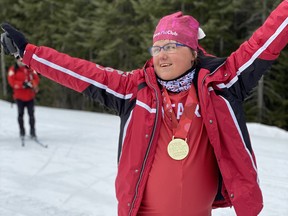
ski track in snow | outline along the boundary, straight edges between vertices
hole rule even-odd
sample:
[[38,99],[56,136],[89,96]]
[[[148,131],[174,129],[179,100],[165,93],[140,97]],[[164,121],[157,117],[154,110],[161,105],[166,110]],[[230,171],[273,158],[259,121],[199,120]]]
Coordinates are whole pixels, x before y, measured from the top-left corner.
[[[36,106],[36,127],[39,140],[50,147],[44,148],[28,138],[25,139],[25,147],[21,147],[21,141],[18,135],[17,114],[16,105],[12,106],[7,102],[0,100],[0,216],[117,216],[117,204],[114,189],[114,184],[117,171],[117,148],[119,125],[119,118],[115,116],[90,112],[68,110],[43,107]],[[267,126],[249,122],[248,126],[257,160],[259,177],[264,199],[264,208],[259,216],[288,216],[288,132],[275,127]],[[213,210],[212,216],[236,216],[233,208]],[[25,113],[25,123],[27,132],[27,113]]]

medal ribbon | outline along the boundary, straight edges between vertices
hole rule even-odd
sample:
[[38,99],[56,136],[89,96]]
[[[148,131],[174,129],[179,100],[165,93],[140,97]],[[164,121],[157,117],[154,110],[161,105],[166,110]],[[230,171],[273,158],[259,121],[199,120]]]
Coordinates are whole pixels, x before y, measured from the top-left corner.
[[164,87],[163,90],[163,94],[162,92],[163,100],[164,110],[169,116],[172,121],[173,131],[173,139],[176,138],[180,138],[184,140],[188,139],[187,138],[187,135],[192,124],[193,117],[195,116],[195,112],[198,101],[195,90],[194,85],[191,85],[190,89],[188,93],[184,107],[184,111],[181,117],[180,118],[179,123],[178,121],[174,112],[173,112],[171,100],[170,99],[167,91]]

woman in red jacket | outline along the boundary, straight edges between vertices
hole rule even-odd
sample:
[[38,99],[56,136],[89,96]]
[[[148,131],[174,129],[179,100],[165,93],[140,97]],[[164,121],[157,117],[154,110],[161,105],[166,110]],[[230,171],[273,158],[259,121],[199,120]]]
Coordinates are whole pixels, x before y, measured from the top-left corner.
[[20,132],[20,136],[23,137],[25,136],[24,117],[24,110],[26,106],[28,113],[29,117],[30,133],[31,139],[36,137],[35,125],[34,106],[34,101],[37,91],[38,91],[39,77],[35,71],[29,68],[25,65],[18,59],[14,66],[10,66],[8,73],[8,81],[13,90],[13,97],[16,102],[18,110],[18,120]]
[[288,1],[285,0],[272,12],[263,25],[254,32],[252,36],[227,58],[218,58],[206,55],[198,44],[198,38],[202,36],[197,20],[190,16],[185,16],[180,12],[163,17],[158,24],[153,35],[153,42],[150,52],[152,58],[147,61],[144,67],[130,72],[125,72],[80,59],[74,58],[47,47],[29,44],[23,34],[7,23],[2,24],[3,29],[2,40],[6,52],[23,59],[23,62],[45,76],[63,85],[89,96],[115,111],[121,117],[119,144],[119,161],[116,182],[116,194],[118,201],[118,216],[210,216],[213,207],[224,207],[233,205],[238,216],[257,216],[263,207],[262,193],[260,189],[256,162],[245,120],[242,104],[246,96],[257,84],[262,75],[268,70],[288,41]]

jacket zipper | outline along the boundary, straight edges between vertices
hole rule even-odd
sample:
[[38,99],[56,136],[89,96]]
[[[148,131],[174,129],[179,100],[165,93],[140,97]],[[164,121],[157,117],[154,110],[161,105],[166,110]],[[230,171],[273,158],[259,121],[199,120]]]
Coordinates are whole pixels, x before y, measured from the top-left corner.
[[[204,81],[205,81],[207,77],[212,75],[221,67],[227,62],[225,61],[220,65],[213,71],[205,75],[203,79],[201,85],[202,90],[204,85]],[[203,100],[203,89],[201,92],[202,102]],[[209,93],[209,88],[208,91]]]
[[212,75],[221,67],[227,62],[225,61],[220,65],[215,69],[215,70],[208,74],[206,74],[202,81],[202,83],[201,87],[203,87],[204,81],[205,81],[207,77]]
[[140,174],[139,179],[136,185],[135,192],[135,194],[131,203],[129,213],[128,215],[130,216],[132,213],[133,208],[136,200],[136,198],[138,194],[138,190],[140,183],[142,179],[143,174],[145,167],[148,156],[151,148],[152,142],[154,138],[155,133],[158,121],[159,103],[159,97],[156,89],[151,83],[149,79],[146,71],[144,67],[144,70],[147,82],[153,89],[155,91],[156,99],[156,118],[154,124],[153,129],[149,143],[148,148],[145,155],[143,163]]

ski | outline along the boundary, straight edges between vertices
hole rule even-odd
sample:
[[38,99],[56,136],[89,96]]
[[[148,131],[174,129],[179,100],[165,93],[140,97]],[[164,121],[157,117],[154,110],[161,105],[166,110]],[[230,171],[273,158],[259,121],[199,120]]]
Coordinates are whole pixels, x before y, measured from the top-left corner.
[[36,143],[42,147],[47,148],[48,148],[48,145],[43,144],[42,142],[37,139],[39,138],[34,137],[30,139],[32,139],[32,140],[36,142]]
[[21,141],[21,146],[24,147],[25,145],[25,141],[24,136],[22,136],[20,137]]

